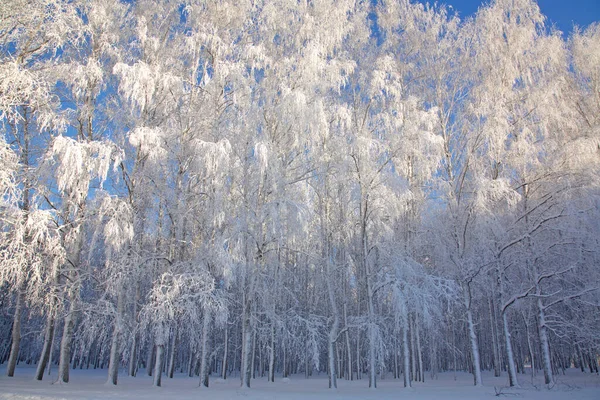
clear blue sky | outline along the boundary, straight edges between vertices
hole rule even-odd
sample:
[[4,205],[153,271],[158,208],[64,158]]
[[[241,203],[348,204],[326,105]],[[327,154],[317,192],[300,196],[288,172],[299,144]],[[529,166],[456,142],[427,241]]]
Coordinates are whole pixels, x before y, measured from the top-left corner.
[[[600,21],[600,0],[537,0],[538,4],[542,12],[548,19],[550,24],[555,24],[557,28],[567,34],[571,32],[575,23],[585,29],[591,22]],[[472,0],[438,0],[438,3],[444,3],[448,5],[452,5],[455,10],[457,10],[462,17],[468,16],[474,13],[480,5],[490,1]],[[432,0],[421,0],[423,3],[428,2],[432,3]]]

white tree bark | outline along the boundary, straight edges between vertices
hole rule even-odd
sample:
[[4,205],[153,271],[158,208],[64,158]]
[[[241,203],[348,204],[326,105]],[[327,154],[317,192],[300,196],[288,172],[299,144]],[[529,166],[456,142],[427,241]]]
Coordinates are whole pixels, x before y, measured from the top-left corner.
[[275,339],[275,327],[274,323],[272,323],[271,328],[270,348],[269,359],[269,364],[268,381],[270,382],[274,382],[275,380],[274,375],[275,377],[275,344],[276,346]]
[[502,317],[503,327],[505,339],[505,343],[507,355],[508,366],[509,380],[509,385],[512,387],[519,387],[516,369],[515,365],[514,356],[511,340],[511,336],[507,319],[506,310],[502,311]]
[[402,335],[403,359],[403,369],[404,383],[404,387],[411,387],[410,366],[410,355],[408,335],[409,325],[407,311],[405,310],[402,315],[403,329]]
[[70,361],[72,338],[75,320],[76,306],[76,300],[75,296],[71,296],[71,301],[68,312],[65,318],[63,332],[60,349],[59,367],[58,374],[58,381],[61,383],[69,383],[69,375]]
[[54,336],[55,319],[52,311],[50,311],[47,319],[43,346],[39,361],[37,367],[36,372],[35,379],[41,381],[45,370],[50,358],[50,354],[53,342]]
[[156,357],[154,366],[153,377],[153,386],[161,387],[162,371],[163,367],[164,349],[164,344],[156,344]]
[[119,343],[123,321],[124,302],[123,297],[122,288],[118,288],[119,292],[117,296],[117,314],[115,318],[111,343],[110,357],[109,360],[107,384],[117,385],[120,360],[120,354],[119,350],[120,342]]
[[243,340],[242,345],[242,359],[240,376],[241,374],[241,386],[243,387],[250,388],[251,374],[251,366],[252,338],[252,329],[250,321],[250,305],[248,300],[244,298],[244,307],[242,319],[242,336]]
[[200,373],[200,387],[209,387],[209,376],[208,365],[209,359],[208,354],[209,350],[208,341],[208,336],[210,332],[210,326],[211,316],[210,312],[205,312],[202,324],[202,339],[201,350]]
[[554,382],[554,378],[552,368],[547,330],[544,307],[542,301],[539,296],[537,300],[538,315],[539,321],[539,335],[542,352],[543,365],[544,373],[545,384],[550,384]]
[[177,344],[178,334],[178,327],[177,322],[174,322],[173,327],[173,337],[171,343],[169,354],[168,375],[169,378],[173,378],[175,366],[175,356]]
[[481,372],[480,359],[480,355],[475,327],[472,310],[472,298],[470,284],[466,283],[464,288],[465,300],[465,304],[467,311],[467,317],[469,337],[470,341],[471,349],[473,360],[473,364],[474,386],[483,386]]
[[222,364],[222,369],[221,373],[222,379],[226,380],[227,374],[228,362],[228,358],[229,336],[229,330],[228,326],[225,326],[225,331],[224,346]]
[[22,312],[24,297],[23,288],[19,288],[17,292],[17,296],[15,308],[15,313],[13,318],[12,335],[12,341],[10,354],[7,366],[7,376],[13,378],[20,350],[21,332],[21,324]]

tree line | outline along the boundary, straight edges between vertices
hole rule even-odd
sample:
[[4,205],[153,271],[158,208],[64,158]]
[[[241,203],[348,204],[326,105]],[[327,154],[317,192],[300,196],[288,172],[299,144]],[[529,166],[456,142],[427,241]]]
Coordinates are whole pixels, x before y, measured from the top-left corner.
[[600,24],[565,35],[549,26],[534,0],[494,0],[466,19],[444,6],[409,1],[165,0],[11,0],[0,5],[0,192],[0,359],[13,377],[17,362],[37,365],[36,380],[58,365],[57,380],[67,384],[71,368],[108,368],[108,383],[117,384],[119,372],[134,376],[143,368],[157,386],[177,370],[199,378],[201,386],[209,386],[209,377],[238,375],[247,388],[254,377],[327,372],[330,387],[337,388],[337,379],[367,379],[370,388],[385,377],[402,378],[406,387],[444,371],[469,371],[480,386],[482,369],[507,374],[511,386],[518,386],[519,373],[543,374],[546,384],[571,365],[598,374],[600,285],[599,255],[600,221]]

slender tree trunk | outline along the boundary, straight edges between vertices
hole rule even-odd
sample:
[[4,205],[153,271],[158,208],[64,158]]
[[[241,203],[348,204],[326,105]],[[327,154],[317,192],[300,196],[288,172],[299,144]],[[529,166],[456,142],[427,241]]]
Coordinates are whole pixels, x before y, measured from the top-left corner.
[[[55,341],[56,340],[51,340],[50,346],[50,350],[48,358],[48,362],[47,373],[49,377],[51,375],[53,360],[53,355],[55,347]],[[56,319],[54,322],[54,326],[52,338],[53,339],[56,337],[57,328]]]
[[[369,318],[368,332],[369,338],[369,387],[375,390],[376,386],[376,344],[375,323],[374,319]],[[373,302],[371,296],[369,296],[369,308],[370,310],[369,315],[374,317],[374,309]]]
[[350,336],[348,327],[347,314],[347,307],[345,303],[344,306],[344,323],[346,328],[345,337],[346,341],[347,363],[347,375],[348,373],[347,379],[352,380],[353,380],[352,367],[352,352],[350,340]]
[[269,356],[269,364],[268,381],[270,382],[274,382],[275,368],[275,344],[276,346],[275,339],[275,326],[272,322],[271,329],[270,351]]
[[7,377],[13,377],[17,362],[20,350],[21,332],[21,325],[22,311],[24,299],[24,285],[21,285],[18,290],[14,316],[12,330],[12,342],[10,354],[7,367]]
[[156,344],[156,357],[153,374],[154,373],[153,386],[161,387],[162,370],[163,366],[164,350],[164,344]]
[[229,329],[226,325],[225,330],[224,347],[222,363],[222,378],[224,381],[227,377],[227,369],[228,365],[227,363],[228,357],[229,333]]
[[471,348],[471,353],[473,360],[473,364],[474,386],[482,386],[481,368],[480,363],[480,356],[477,339],[475,328],[475,324],[473,318],[472,309],[472,305],[471,290],[469,284],[466,284],[465,295],[465,300],[467,311],[467,315],[468,329]]
[[424,376],[424,371],[423,360],[421,344],[420,335],[420,330],[419,323],[415,318],[415,324],[416,328],[415,332],[417,349],[418,367],[419,380],[420,382],[424,382],[425,381]]
[[507,355],[508,366],[509,378],[509,385],[512,387],[519,387],[516,369],[515,365],[514,356],[511,340],[511,336],[510,332],[506,313],[506,309],[502,311],[502,319],[505,339],[505,343]]
[[128,366],[128,375],[134,378],[137,374],[138,367],[137,362],[138,364],[137,356],[138,358],[137,339],[137,333],[133,332],[135,333],[132,336],[132,341],[130,349],[130,356]]
[[69,383],[69,373],[72,339],[76,315],[77,294],[78,288],[72,287],[70,291],[70,301],[69,310],[65,318],[63,332],[60,349],[58,380],[61,383]]
[[537,301],[539,324],[539,335],[542,352],[543,366],[544,372],[545,384],[550,384],[554,382],[551,359],[550,355],[549,342],[545,317],[545,313],[543,304],[541,298],[538,297]]
[[[132,341],[130,349],[130,355],[128,369],[128,375],[134,377],[137,375],[138,365],[138,345],[137,326],[136,326],[133,333],[132,337]],[[140,298],[140,289],[138,284],[136,284],[136,293],[133,306],[133,310],[134,324],[137,325],[138,319],[138,302]]]
[[187,369],[188,377],[193,377],[194,373],[194,367],[195,353],[192,348],[190,345],[188,364]]
[[209,387],[209,374],[208,363],[209,359],[208,354],[209,353],[208,338],[210,331],[210,327],[211,315],[209,312],[205,312],[203,320],[202,329],[201,359],[200,364],[200,386]]
[[152,371],[154,366],[153,362],[155,353],[155,346],[153,343],[153,339],[148,342],[148,351],[146,357],[146,372],[147,376],[152,376]]
[[[374,296],[371,280],[371,273],[367,256],[368,252],[367,245],[366,221],[363,221],[362,234],[363,240],[362,253],[362,260],[364,264],[367,296],[368,341],[369,346],[368,350],[369,360],[369,388],[376,389],[376,367],[377,369],[376,348],[377,342],[375,326],[375,319]],[[366,205],[364,215],[366,215]]]
[[124,309],[122,288],[120,288],[117,297],[117,313],[114,324],[111,346],[108,373],[108,377],[107,384],[117,385],[120,360],[119,343],[122,327],[122,321]]
[[412,381],[418,381],[417,372],[416,348],[414,318],[409,317],[410,331],[410,335],[411,357],[411,377]]
[[55,321],[53,311],[49,311],[47,320],[43,346],[42,350],[36,371],[35,379],[41,381],[43,378],[44,371],[48,362],[50,358],[50,354],[54,337]]
[[360,356],[360,332],[361,331],[357,330],[356,347],[356,358],[357,378],[359,381],[362,377],[361,375]]
[[409,325],[408,316],[406,310],[402,313],[403,327],[403,335],[402,339],[403,353],[403,369],[404,383],[404,387],[411,387],[410,366],[410,355],[408,335]]
[[249,301],[246,300],[244,306],[242,321],[243,326],[242,329],[242,352],[241,369],[240,373],[241,377],[241,386],[248,388],[250,387],[251,373],[251,364],[250,360],[252,348],[252,330],[250,322],[250,306]]
[[256,378],[256,364],[255,366],[256,360],[256,353],[257,347],[256,343],[257,341],[256,336],[257,338],[257,332],[253,330],[252,341],[252,346],[250,363],[251,367],[251,378],[254,379]]
[[335,298],[334,289],[331,280],[333,279],[332,274],[333,272],[329,260],[327,260],[327,286],[331,310],[333,317],[333,322],[330,329],[328,337],[328,356],[329,388],[337,389],[337,374],[335,360],[335,346],[337,339],[339,328],[339,316],[337,304]]
[[492,297],[490,297],[489,302],[490,329],[492,337],[493,362],[494,372],[494,377],[499,377],[501,374],[500,362],[500,358],[498,346],[498,335],[496,325],[495,312],[494,314],[495,306]]
[[177,344],[178,331],[178,327],[176,322],[173,327],[173,338],[171,344],[169,355],[168,373],[168,377],[171,379],[173,378],[175,367],[175,356]]

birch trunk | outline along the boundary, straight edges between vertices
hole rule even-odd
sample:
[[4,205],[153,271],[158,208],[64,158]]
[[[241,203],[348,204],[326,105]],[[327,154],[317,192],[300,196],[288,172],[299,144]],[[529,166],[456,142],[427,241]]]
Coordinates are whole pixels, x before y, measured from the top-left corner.
[[543,366],[544,372],[545,384],[550,384],[554,382],[551,359],[550,355],[549,342],[545,317],[545,312],[544,307],[542,301],[540,297],[538,297],[537,301],[539,324],[539,335],[542,352]]
[[175,356],[177,343],[178,331],[177,323],[175,323],[173,329],[173,338],[171,344],[169,355],[168,376],[171,380],[173,378],[175,366]]
[[256,370],[255,364],[256,358],[256,347],[257,349],[256,342],[256,337],[257,333],[258,332],[254,331],[252,337],[252,347],[250,364],[251,374],[251,379],[255,379],[257,377],[255,376]]
[[13,377],[17,362],[20,350],[21,332],[21,317],[23,305],[24,297],[24,288],[20,287],[18,290],[12,329],[12,342],[10,354],[7,367],[7,377]]
[[425,381],[424,376],[424,371],[423,360],[421,344],[420,335],[420,331],[419,322],[415,319],[416,333],[415,331],[417,349],[418,367],[419,380],[420,382],[424,382]]
[[48,316],[45,333],[44,340],[43,348],[40,357],[36,371],[35,379],[40,381],[43,379],[44,371],[47,365],[50,358],[50,354],[54,337],[55,318],[51,311]]
[[477,339],[472,311],[472,300],[471,289],[469,283],[466,283],[465,294],[465,303],[467,310],[467,314],[468,330],[470,342],[473,361],[473,365],[474,385],[479,387],[483,386],[481,374],[480,360],[480,356]]
[[75,296],[71,296],[71,301],[68,313],[65,318],[64,322],[64,326],[60,349],[59,367],[58,374],[58,379],[60,383],[69,383],[69,373],[72,337],[75,321],[76,303]]
[[507,355],[509,378],[509,385],[512,387],[519,387],[517,375],[514,358],[514,354],[511,341],[511,336],[509,328],[507,319],[506,310],[502,311],[502,318],[505,341]]
[[344,306],[344,323],[346,327],[345,337],[346,341],[347,363],[347,372],[348,376],[347,379],[352,380],[353,380],[352,369],[352,352],[351,348],[350,339],[349,329],[347,329],[348,325],[347,316],[347,308],[345,303]]
[[246,299],[244,306],[243,316],[242,339],[242,350],[241,373],[240,371],[241,379],[241,386],[248,388],[250,387],[251,373],[251,365],[250,360],[252,348],[252,334],[250,320],[250,313],[248,301]]
[[210,330],[210,322],[211,316],[209,312],[206,311],[203,319],[202,330],[201,359],[200,364],[200,387],[209,387],[208,354],[209,350],[208,341],[208,337]]
[[415,335],[415,329],[414,318],[409,317],[410,329],[410,335],[411,357],[411,377],[412,381],[418,381],[417,372],[416,350]]
[[[132,340],[130,352],[130,357],[129,361],[128,372],[129,376],[135,377],[137,374],[138,365],[137,364],[138,352],[137,345],[138,347],[137,327],[134,327],[134,331],[132,336]],[[137,325],[138,315],[137,307],[140,296],[140,290],[139,285],[136,284],[136,295],[134,301],[133,308],[134,324]]]
[[501,374],[500,365],[500,358],[498,344],[499,340],[496,325],[495,312],[494,314],[495,306],[492,298],[490,297],[489,302],[490,329],[492,337],[493,363],[494,369],[494,376],[498,378]]
[[115,320],[113,331],[110,354],[107,384],[117,385],[119,365],[119,341],[122,328],[123,308],[124,310],[122,288],[119,288],[119,292],[117,298],[117,314]]
[[155,346],[151,343],[153,343],[153,339],[149,342],[148,347],[148,352],[146,358],[146,372],[147,376],[152,376],[153,364],[155,350]]
[[156,357],[154,365],[153,378],[153,386],[161,387],[162,372],[164,353],[164,346],[165,345],[161,344],[156,346]]
[[229,334],[229,330],[227,326],[226,325],[225,330],[224,349],[223,353],[222,366],[222,379],[225,380],[227,376],[227,371],[228,363],[227,365],[228,357],[228,348],[229,340],[228,338]]
[[333,322],[330,328],[328,339],[328,352],[329,384],[329,388],[337,389],[337,374],[335,360],[335,345],[337,341],[337,337],[339,332],[339,314],[333,286],[331,280],[333,279],[332,275],[333,273],[330,261],[326,260],[327,268],[327,287],[331,310],[333,317]]
[[410,356],[408,334],[409,325],[408,316],[405,310],[402,316],[403,324],[403,335],[402,339],[403,353],[403,369],[404,383],[404,387],[411,387],[410,366]]
[[274,370],[275,366],[275,327],[272,323],[271,330],[270,352],[269,355],[269,364],[268,381],[270,382],[274,382],[274,378],[275,372]]

